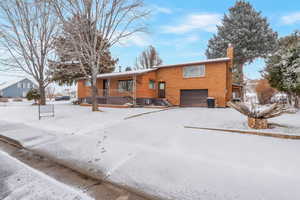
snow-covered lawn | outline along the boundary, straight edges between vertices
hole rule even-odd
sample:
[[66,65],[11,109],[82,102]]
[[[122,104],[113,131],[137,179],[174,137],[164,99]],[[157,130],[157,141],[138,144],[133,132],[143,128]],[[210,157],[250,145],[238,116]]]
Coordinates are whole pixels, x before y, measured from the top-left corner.
[[0,170],[0,199],[5,200],[13,199],[18,200],[30,200],[28,199],[36,200],[40,199],[55,200],[91,200],[91,198],[55,180],[25,165],[19,161],[11,157],[7,154],[0,151],[0,161],[1,165]]
[[58,133],[71,134],[80,134],[89,132],[104,127],[109,124],[116,123],[122,120],[126,117],[146,112],[157,110],[158,109],[145,109],[141,108],[133,109],[122,109],[104,108],[100,108],[101,112],[91,112],[91,107],[84,107],[72,105],[70,102],[62,101],[55,102],[51,102],[55,107],[55,117],[45,117],[40,120],[38,118],[38,106],[32,106],[32,102],[28,102],[9,102],[4,105],[0,106],[0,119],[9,122],[14,122],[23,123],[27,125],[48,130],[54,131]]
[[[150,109],[102,109],[106,112],[91,113],[90,108],[67,105],[58,105],[56,118],[51,118],[40,121],[31,116],[35,109],[27,106],[23,108],[11,107],[0,107],[0,122],[5,117],[6,121],[27,124],[26,131],[12,131],[16,126],[20,129],[21,124],[12,124],[0,123],[0,133],[6,135],[11,135],[21,141],[23,145],[38,153],[42,154],[73,168],[98,178],[105,178],[110,181],[154,195],[168,199],[188,200],[205,199],[241,199],[245,200],[262,199],[278,200],[287,199],[300,199],[300,192],[298,188],[300,184],[300,177],[298,173],[300,166],[300,140],[288,140],[249,135],[244,135],[201,130],[185,129],[183,125],[195,125],[205,127],[214,127],[225,128],[227,123],[234,128],[239,128],[240,124],[246,120],[242,115],[231,109],[180,108],[141,116],[127,120],[123,120],[124,116],[141,113]],[[286,115],[272,121],[300,127],[300,113],[293,115]],[[37,140],[39,129],[48,129],[39,137],[44,137],[55,129],[56,133],[46,140],[32,141]],[[23,116],[12,117],[26,111]],[[34,125],[34,131],[29,130]],[[70,134],[73,130],[75,134]]]

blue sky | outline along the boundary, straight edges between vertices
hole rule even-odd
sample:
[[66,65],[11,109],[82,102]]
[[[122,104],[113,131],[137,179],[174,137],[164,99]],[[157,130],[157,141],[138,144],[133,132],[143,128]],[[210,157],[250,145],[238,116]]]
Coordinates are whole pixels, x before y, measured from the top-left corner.
[[[218,24],[223,15],[228,12],[228,8],[234,6],[235,0],[184,0],[146,0],[146,4],[154,11],[147,21],[149,32],[148,34],[138,34],[126,41],[123,45],[119,45],[113,48],[112,52],[114,56],[119,57],[119,65],[124,67],[129,66],[133,66],[138,55],[143,50],[150,44],[156,47],[165,64],[172,64],[205,59],[205,51],[208,41],[212,36],[216,29],[216,24]],[[285,36],[300,28],[300,3],[296,0],[252,0],[251,3],[257,10],[262,12],[263,16],[267,17],[274,31],[278,32],[280,36]],[[264,68],[264,63],[262,59],[258,59],[253,64],[244,67],[246,75],[250,78],[259,78],[260,74],[259,71]]]
[[[232,7],[236,0],[145,0],[146,6],[154,10],[147,20],[149,34],[137,34],[123,42],[123,45],[118,45],[112,48],[112,55],[120,59],[118,64],[124,68],[128,66],[134,66],[136,58],[148,45],[152,45],[156,47],[165,64],[171,64],[202,60],[205,59],[205,51],[208,41],[212,36],[216,29],[216,24],[218,24],[223,15],[228,12],[228,8]],[[280,36],[285,36],[300,28],[300,5],[299,0],[250,0],[251,4],[255,7],[255,9],[262,12],[263,16],[267,17],[274,31],[278,32]],[[244,67],[246,76],[253,79],[261,77],[259,71],[264,68],[264,63],[262,59],[258,59],[253,64]],[[15,75],[10,73],[0,73],[0,80],[14,78],[8,75]]]

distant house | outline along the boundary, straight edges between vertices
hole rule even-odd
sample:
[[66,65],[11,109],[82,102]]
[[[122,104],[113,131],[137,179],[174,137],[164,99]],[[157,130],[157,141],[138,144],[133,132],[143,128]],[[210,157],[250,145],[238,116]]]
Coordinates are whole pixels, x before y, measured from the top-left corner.
[[[168,101],[171,105],[178,106],[187,106],[198,107],[207,106],[207,98],[211,97],[215,98],[217,107],[226,107],[226,103],[232,99],[233,88],[232,77],[233,48],[229,47],[227,51],[227,57],[223,58],[200,61],[196,62],[171,65],[164,65],[155,67],[151,69],[114,73],[100,74],[97,81],[98,95],[98,102],[101,104],[123,104],[128,102],[132,102],[132,98],[139,105],[155,104],[160,101],[164,100]],[[90,103],[91,93],[91,83],[87,80],[78,80],[78,97],[83,102]],[[235,93],[235,99],[238,93]]]
[[37,86],[34,82],[27,78],[21,78],[17,79],[0,83],[0,96],[5,97],[12,98],[21,97],[25,97],[29,90],[33,88],[37,88]]

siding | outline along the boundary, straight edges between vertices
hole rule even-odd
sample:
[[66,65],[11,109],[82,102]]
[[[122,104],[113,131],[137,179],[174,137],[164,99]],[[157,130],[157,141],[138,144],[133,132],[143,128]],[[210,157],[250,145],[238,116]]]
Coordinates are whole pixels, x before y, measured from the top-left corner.
[[[28,92],[32,87],[34,84],[34,87],[37,87],[32,81],[28,79],[25,79],[21,81],[10,86],[6,88],[1,91],[3,97],[9,97],[13,98],[20,97],[25,97]],[[19,88],[18,85],[20,82],[22,85],[25,84],[24,86],[26,87],[22,88]],[[29,88],[28,89],[28,85],[29,83],[31,87]]]

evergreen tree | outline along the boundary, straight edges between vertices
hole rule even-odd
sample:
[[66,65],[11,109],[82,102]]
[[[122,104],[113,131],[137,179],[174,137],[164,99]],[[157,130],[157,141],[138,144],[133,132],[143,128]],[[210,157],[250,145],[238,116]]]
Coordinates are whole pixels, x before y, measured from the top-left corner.
[[234,82],[243,83],[243,66],[247,63],[251,63],[257,58],[265,58],[269,53],[273,51],[276,46],[277,37],[277,33],[272,31],[266,18],[261,15],[261,12],[256,11],[249,2],[243,1],[237,1],[233,7],[229,9],[229,14],[225,14],[222,20],[222,25],[217,26],[217,33],[209,40],[208,47],[206,51],[207,58],[214,58],[225,57],[228,44],[232,44],[235,48],[234,67]]
[[32,89],[29,91],[28,92],[26,95],[27,100],[32,101],[30,100],[34,100],[35,104],[40,98],[40,94],[38,90],[39,89],[32,88],[34,89]]
[[280,91],[287,93],[290,98],[294,99],[296,107],[298,104],[298,97],[300,94],[300,72],[299,74],[300,66],[300,32],[296,32],[291,35],[280,39],[278,48],[267,58],[266,63],[266,67],[264,71],[264,75],[269,81],[271,86],[275,88]]
[[[56,54],[58,57],[58,61],[49,61],[51,62],[49,73],[51,74],[52,80],[58,82],[60,85],[65,84],[72,84],[79,78],[86,78],[91,76],[91,67],[87,66],[90,64],[85,60],[90,55],[84,55],[89,52],[84,52],[78,53],[80,46],[75,48],[72,41],[75,37],[77,41],[85,39],[86,45],[89,45],[91,41],[87,38],[81,37],[78,34],[76,35],[73,24],[80,18],[80,28],[83,32],[88,29],[85,28],[89,22],[83,17],[76,16],[70,19],[70,23],[66,24],[63,28],[63,34],[59,37],[55,39],[54,46]],[[114,71],[117,59],[113,59],[109,50],[110,46],[106,40],[105,47],[99,57],[101,61],[101,66],[99,69],[99,73],[108,73]],[[98,41],[102,40],[100,33],[97,37],[99,37]],[[100,41],[98,45],[100,47]],[[82,62],[84,64],[82,67]],[[82,55],[79,57],[78,55]]]

